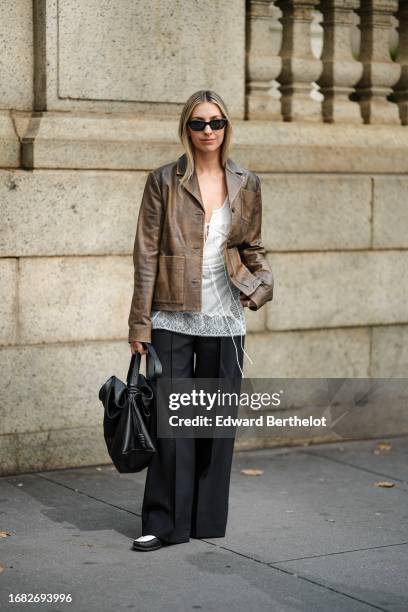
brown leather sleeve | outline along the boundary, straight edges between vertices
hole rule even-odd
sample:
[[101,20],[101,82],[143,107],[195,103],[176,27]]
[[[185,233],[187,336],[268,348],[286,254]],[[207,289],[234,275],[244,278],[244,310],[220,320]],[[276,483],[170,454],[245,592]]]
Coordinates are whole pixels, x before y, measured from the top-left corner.
[[129,329],[128,341],[151,342],[151,308],[158,267],[158,261],[163,215],[163,203],[159,186],[152,170],[148,175],[145,186],[139,213],[133,251],[134,277],[134,288],[128,321]]
[[250,310],[256,311],[268,301],[273,299],[274,278],[271,268],[266,258],[266,251],[263,244],[261,235],[262,217],[262,196],[260,179],[256,175],[257,183],[257,195],[255,208],[248,232],[248,238],[246,242],[238,246],[242,262],[256,276],[263,281],[248,297],[255,302],[256,306],[249,306]]

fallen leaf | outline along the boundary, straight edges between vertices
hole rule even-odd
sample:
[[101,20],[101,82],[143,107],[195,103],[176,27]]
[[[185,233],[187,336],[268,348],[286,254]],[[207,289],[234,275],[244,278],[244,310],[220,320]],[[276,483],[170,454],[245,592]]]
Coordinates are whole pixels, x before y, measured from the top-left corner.
[[6,531],[0,531],[0,538],[4,538],[12,535],[11,534],[11,533]]
[[385,454],[391,450],[392,446],[390,443],[386,442],[379,442],[373,452],[378,455],[381,454]]
[[5,566],[4,566],[0,564],[0,573],[1,573],[5,570]]
[[395,485],[395,484],[391,482],[387,481],[379,481],[375,483],[375,486],[380,487],[388,488],[396,486]]
[[248,468],[246,469],[242,469],[241,472],[243,474],[253,476],[257,476],[263,474],[264,471],[259,469]]

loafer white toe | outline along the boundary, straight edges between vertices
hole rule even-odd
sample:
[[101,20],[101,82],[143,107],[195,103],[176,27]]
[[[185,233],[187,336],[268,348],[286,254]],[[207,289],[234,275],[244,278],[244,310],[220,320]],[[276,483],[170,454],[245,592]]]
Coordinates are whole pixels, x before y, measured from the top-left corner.
[[161,543],[160,539],[155,536],[141,536],[133,541],[133,550],[147,551],[156,550],[162,547],[162,543]]

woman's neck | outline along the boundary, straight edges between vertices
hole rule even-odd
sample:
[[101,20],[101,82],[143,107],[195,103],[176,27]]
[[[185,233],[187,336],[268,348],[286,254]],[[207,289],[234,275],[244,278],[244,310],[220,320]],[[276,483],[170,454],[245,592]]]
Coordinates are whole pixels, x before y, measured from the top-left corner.
[[208,174],[209,175],[215,175],[219,173],[223,170],[222,166],[220,162],[220,157],[218,152],[203,154],[200,152],[195,152],[194,159],[195,169],[198,175]]

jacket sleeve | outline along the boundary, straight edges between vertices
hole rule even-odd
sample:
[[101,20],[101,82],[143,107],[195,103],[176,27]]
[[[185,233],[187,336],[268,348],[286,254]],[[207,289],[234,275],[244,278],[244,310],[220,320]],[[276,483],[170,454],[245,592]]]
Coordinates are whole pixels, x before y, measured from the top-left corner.
[[128,321],[129,329],[128,341],[151,342],[151,308],[158,267],[158,263],[163,216],[163,202],[159,186],[153,171],[148,173],[139,213],[133,251],[134,277],[134,288]]
[[261,183],[259,178],[256,174],[257,186],[256,193],[260,195],[255,200],[256,203],[252,221],[248,230],[248,237],[246,242],[242,243],[238,248],[240,252],[241,260],[248,269],[257,277],[262,281],[252,294],[246,296],[255,302],[256,306],[249,306],[250,310],[256,311],[268,301],[273,299],[274,278],[271,268],[266,258],[266,252],[263,244],[261,235],[262,217],[262,202]]

